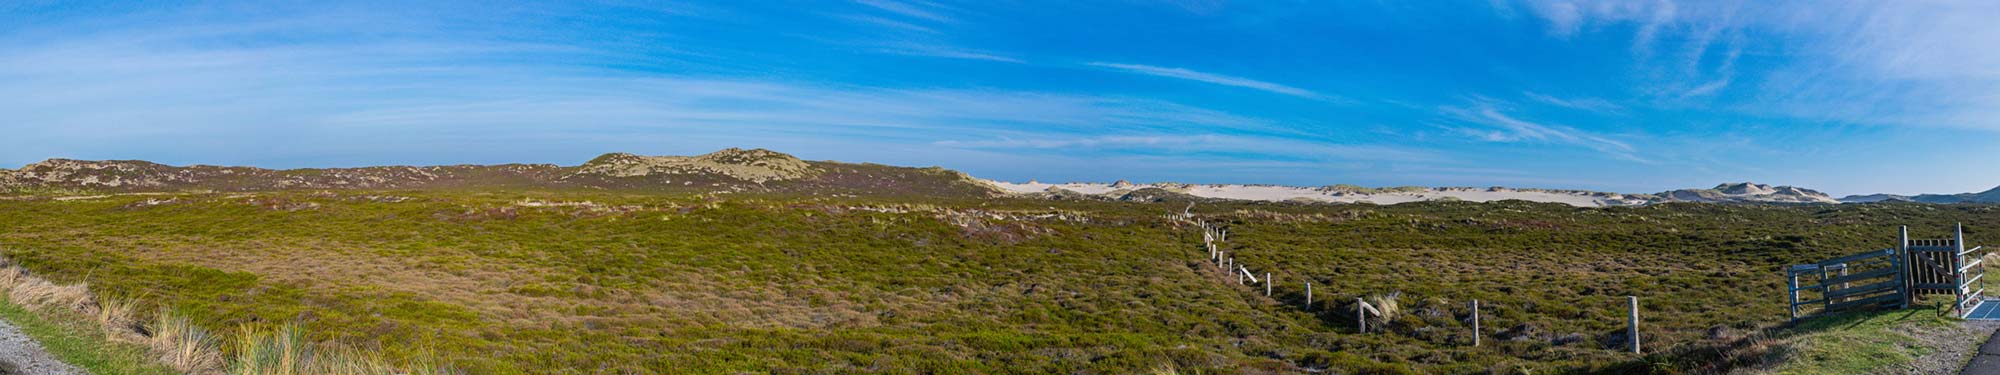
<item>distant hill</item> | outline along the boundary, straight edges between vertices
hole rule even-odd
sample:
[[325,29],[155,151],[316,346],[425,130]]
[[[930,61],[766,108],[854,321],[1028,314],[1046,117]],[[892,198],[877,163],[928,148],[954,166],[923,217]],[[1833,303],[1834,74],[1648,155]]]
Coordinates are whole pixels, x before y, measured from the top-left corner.
[[522,188],[569,188],[709,192],[765,192],[837,195],[911,195],[957,197],[982,197],[1000,194],[997,190],[959,172],[938,168],[916,168],[820,161],[806,161],[787,154],[767,150],[730,148],[699,156],[643,156],[624,153],[605,154],[579,166],[569,167],[546,164],[411,166],[277,170],[260,168],[197,165],[180,167],[135,160],[98,161],[55,159],[34,163],[17,170],[0,170],[0,192],[33,189],[67,189],[115,192],[180,191],[185,190],[252,191],[300,189],[425,189],[479,187]]
[[1888,202],[1914,202],[1915,200],[1908,196],[1889,194],[1869,194],[1865,195],[1852,195],[1838,199],[1844,203],[1865,203]]
[[2000,203],[2000,187],[1976,193],[1942,194],[1925,194],[1913,196],[1906,196],[1886,194],[1855,195],[1841,198],[1840,201],[1850,203],[1863,203],[1885,201],[1899,201],[1946,204],[1957,203]]

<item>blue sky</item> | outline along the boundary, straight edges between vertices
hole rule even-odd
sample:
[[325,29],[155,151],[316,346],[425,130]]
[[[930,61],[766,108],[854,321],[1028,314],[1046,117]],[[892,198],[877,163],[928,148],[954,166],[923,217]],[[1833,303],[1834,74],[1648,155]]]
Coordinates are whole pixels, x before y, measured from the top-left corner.
[[53,157],[289,167],[529,162],[574,165],[602,153],[695,154],[726,147],[764,147],[814,159],[947,167],[1002,180],[1479,186],[1547,187],[1646,192],[1738,181],[1798,185],[1840,194],[1980,191],[2000,183],[2000,33],[2000,2],[1810,2],[1802,5],[1659,1],[1269,1],[935,2],[910,0],[532,3],[430,2],[13,2],[0,3],[0,150],[0,166],[13,167]]

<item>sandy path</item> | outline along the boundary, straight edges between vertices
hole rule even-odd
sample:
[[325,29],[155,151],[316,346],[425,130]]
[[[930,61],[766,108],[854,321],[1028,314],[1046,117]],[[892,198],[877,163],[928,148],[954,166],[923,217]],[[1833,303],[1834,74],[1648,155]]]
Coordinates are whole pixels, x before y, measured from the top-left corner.
[[29,375],[88,375],[87,372],[57,360],[46,352],[40,346],[11,323],[0,319],[0,375],[24,374]]

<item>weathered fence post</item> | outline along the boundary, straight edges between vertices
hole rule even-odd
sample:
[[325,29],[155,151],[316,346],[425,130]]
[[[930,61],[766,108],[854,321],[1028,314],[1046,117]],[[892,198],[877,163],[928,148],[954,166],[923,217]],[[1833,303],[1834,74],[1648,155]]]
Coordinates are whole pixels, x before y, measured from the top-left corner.
[[[1849,272],[1845,263],[1841,263],[1839,270],[1838,275],[1843,277],[1848,276]],[[1840,287],[1843,289],[1849,288],[1851,283],[1843,282]]]
[[1641,353],[1640,341],[1638,328],[1639,320],[1638,300],[1636,296],[1628,296],[1630,311],[1628,319],[1628,334],[1630,342],[1630,348],[1632,353]]
[[1906,275],[1910,269],[1910,262],[1915,260],[1910,258],[1909,247],[1909,235],[1907,226],[1899,226],[1899,243],[1894,257],[1898,268],[1898,276],[1904,292],[1904,296],[1900,302],[1899,308],[1907,309],[1915,293],[1911,293],[1911,287],[1913,282],[1912,278]]
[[1799,316],[1798,307],[1798,292],[1799,286],[1798,273],[1795,267],[1787,269],[1789,278],[1788,295],[1790,310],[1790,321],[1795,324]]
[[1362,298],[1356,298],[1356,311],[1358,327],[1360,333],[1366,333],[1366,327],[1367,329],[1365,309],[1366,303]]
[[1305,292],[1305,300],[1304,309],[1310,310],[1312,303],[1312,289],[1310,281],[1304,282]]
[[1269,272],[1266,272],[1266,277],[1264,283],[1266,286],[1266,296],[1268,297],[1272,295],[1272,289],[1274,284],[1274,280]]
[[1472,299],[1472,345],[1477,348],[1480,343],[1480,299]]
[[1961,222],[1954,226],[1953,249],[1952,253],[1946,257],[1950,260],[1950,267],[1953,271],[1952,278],[1954,286],[1954,299],[1953,312],[1961,317],[1966,313],[1963,309],[1967,294],[1972,292],[1966,284],[1964,258],[1966,247],[1964,243],[1963,226]]

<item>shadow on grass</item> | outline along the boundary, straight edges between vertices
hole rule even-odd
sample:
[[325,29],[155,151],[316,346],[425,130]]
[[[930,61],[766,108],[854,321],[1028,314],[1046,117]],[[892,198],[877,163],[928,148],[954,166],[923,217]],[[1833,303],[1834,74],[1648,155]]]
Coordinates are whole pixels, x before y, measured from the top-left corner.
[[1764,327],[1741,337],[1711,337],[1694,342],[1677,344],[1667,349],[1589,372],[1597,374],[1710,374],[1723,373],[1742,368],[1774,368],[1789,360],[1798,360],[1787,355],[1796,349],[1783,344],[1799,338],[1844,331],[1857,331],[1875,329],[1885,329],[1906,323],[1947,322],[1956,320],[1948,307],[1952,302],[1924,299],[1906,309],[1885,308],[1821,315],[1803,318],[1797,322]]

